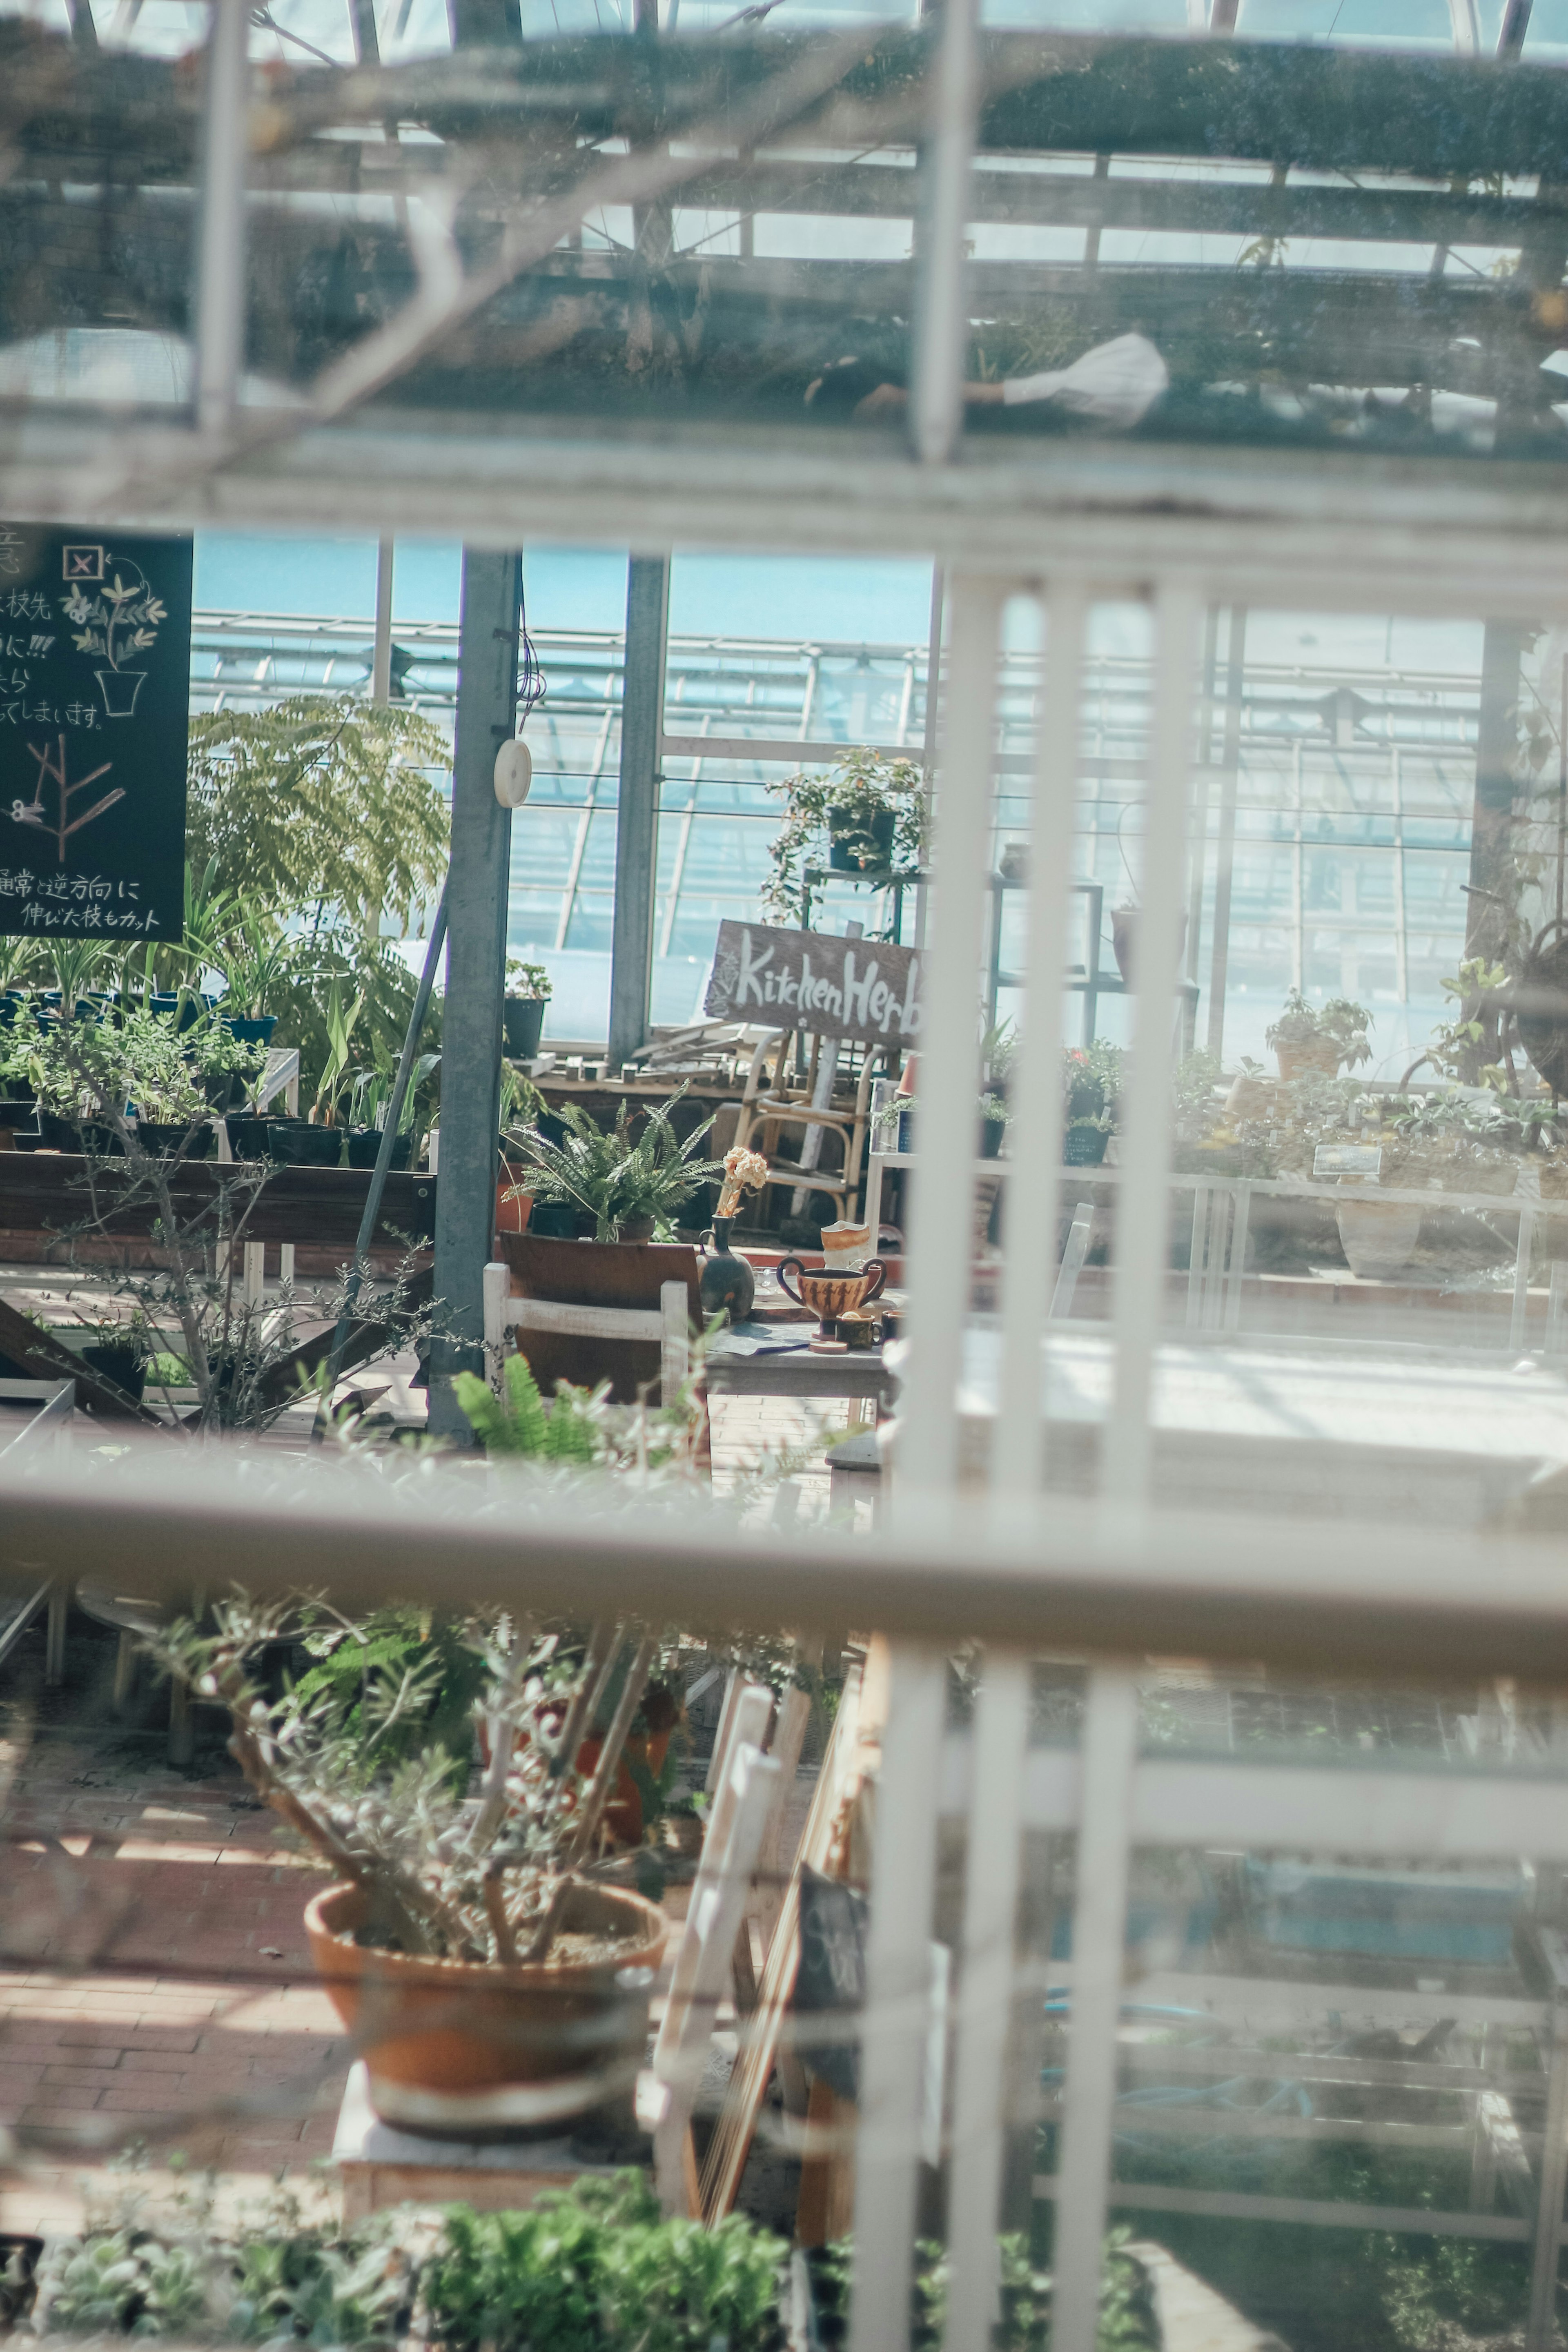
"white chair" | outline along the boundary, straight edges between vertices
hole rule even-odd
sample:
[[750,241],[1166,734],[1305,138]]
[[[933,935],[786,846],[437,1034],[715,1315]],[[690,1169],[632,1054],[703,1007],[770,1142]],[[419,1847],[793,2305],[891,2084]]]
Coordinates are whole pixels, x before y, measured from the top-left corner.
[[512,1294],[510,1269],[504,1263],[491,1262],[483,1269],[484,1337],[488,1377],[498,1396],[502,1393],[502,1375],[508,1331],[536,1330],[602,1339],[658,1342],[661,1349],[660,1402],[673,1403],[690,1373],[688,1286],[676,1280],[660,1286],[660,1308],[625,1308],[545,1300]]

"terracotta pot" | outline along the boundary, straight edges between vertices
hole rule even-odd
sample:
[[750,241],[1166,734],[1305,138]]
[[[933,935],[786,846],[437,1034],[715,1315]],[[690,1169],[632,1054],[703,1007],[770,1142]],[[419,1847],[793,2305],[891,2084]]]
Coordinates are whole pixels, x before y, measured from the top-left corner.
[[1369,1199],[1347,1200],[1336,1207],[1336,1222],[1342,1245],[1352,1272],[1359,1276],[1384,1276],[1394,1273],[1407,1264],[1419,1237],[1422,1210],[1412,1203],[1381,1202]]
[[[658,1309],[662,1285],[674,1279],[687,1282],[690,1319],[699,1330],[703,1323],[696,1251],[689,1244],[608,1244],[542,1236],[532,1230],[519,1235],[501,1231],[497,1237],[500,1255],[511,1268],[513,1289],[521,1295],[552,1301]],[[529,1330],[523,1348],[542,1393],[551,1395],[558,1380],[593,1388],[600,1380],[609,1379],[615,1402],[636,1402],[639,1385],[660,1379],[660,1348],[658,1341],[600,1339],[579,1335]]]
[[[798,1258],[787,1257],[777,1266],[777,1277],[786,1295],[817,1317],[824,1328],[846,1313],[861,1308],[881,1293],[886,1278],[886,1268],[879,1260],[872,1258],[857,1273],[808,1272]],[[786,1278],[793,1270],[798,1287]]]
[[1289,1083],[1305,1071],[1318,1071],[1331,1077],[1337,1074],[1340,1065],[1339,1048],[1331,1043],[1303,1041],[1299,1043],[1279,1045],[1276,1049],[1281,1082]]
[[417,1957],[363,1947],[353,1937],[368,1906],[363,1889],[341,1884],[318,1894],[306,1907],[305,1924],[314,1966],[347,2031],[361,2035],[374,2112],[396,2127],[438,2137],[507,2137],[601,2105],[632,2084],[646,2053],[649,1993],[667,1938],[668,1922],[657,1906],[626,1889],[584,1885],[574,1892],[563,1926],[620,1935],[613,1958],[509,1967]]

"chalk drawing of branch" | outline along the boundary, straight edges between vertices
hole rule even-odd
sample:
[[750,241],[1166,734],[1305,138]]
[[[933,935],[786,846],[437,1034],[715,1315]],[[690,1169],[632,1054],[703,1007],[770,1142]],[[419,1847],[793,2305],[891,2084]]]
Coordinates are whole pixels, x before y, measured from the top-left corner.
[[[37,827],[56,837],[59,862],[64,863],[68,839],[126,795],[122,789],[115,788],[97,801],[94,805],[74,819],[69,816],[70,804],[76,796],[110,772],[113,762],[105,762],[74,784],[67,782],[67,741],[62,734],[58,740],[58,753],[51,754],[47,747],[29,743],[28,750],[39,765],[33,803],[14,802],[10,812],[14,821]],[[58,788],[58,814],[55,824],[47,822],[42,792],[47,780]]]

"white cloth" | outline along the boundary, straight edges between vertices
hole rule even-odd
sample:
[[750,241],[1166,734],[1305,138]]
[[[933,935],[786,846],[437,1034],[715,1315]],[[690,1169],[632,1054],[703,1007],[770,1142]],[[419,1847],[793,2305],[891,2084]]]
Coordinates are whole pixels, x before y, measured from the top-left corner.
[[1169,385],[1169,373],[1157,347],[1142,335],[1132,331],[1091,350],[1067,369],[1004,381],[1003,398],[1005,404],[1023,404],[1050,400],[1062,408],[1123,430],[1134,426]]

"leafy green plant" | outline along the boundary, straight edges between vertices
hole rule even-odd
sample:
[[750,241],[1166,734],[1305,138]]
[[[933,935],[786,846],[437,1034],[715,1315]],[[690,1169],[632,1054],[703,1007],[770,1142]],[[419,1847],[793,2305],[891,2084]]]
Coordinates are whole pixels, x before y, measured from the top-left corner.
[[1370,1011],[1351,1000],[1339,997],[1327,1000],[1321,1007],[1313,1005],[1300,989],[1292,988],[1288,993],[1280,1017],[1265,1032],[1268,1046],[1319,1046],[1334,1050],[1337,1068],[1355,1067],[1372,1059],[1367,1033],[1374,1023]]
[[826,864],[830,844],[829,814],[847,822],[851,845],[858,843],[863,865],[879,861],[881,852],[873,850],[871,826],[889,811],[894,816],[891,857],[896,866],[918,866],[923,859],[926,843],[925,778],[920,763],[900,755],[866,747],[845,751],[829,773],[804,771],[766,787],[786,800],[786,820],[770,847],[771,874],[761,896],[763,906],[780,921],[794,925],[800,919],[804,868],[809,864]]
[[371,704],[353,696],[298,695],[259,711],[226,709],[191,717],[188,842],[197,873],[211,866],[219,885],[278,909],[335,908],[363,939],[374,939],[387,909],[405,919],[419,900],[432,898],[444,876],[450,815],[437,779],[450,770],[450,747],[434,723],[416,712]]
[[592,1400],[563,1382],[552,1411],[546,1414],[541,1393],[526,1358],[515,1354],[505,1361],[502,1395],[498,1397],[486,1382],[468,1371],[457,1373],[453,1383],[460,1407],[489,1454],[550,1462],[591,1464],[600,1457],[600,1442],[591,1411]]
[[[1049,2352],[1052,2278],[1032,2262],[1025,2237],[1008,2233],[998,2240],[1000,2312],[993,2340],[994,2352]],[[1106,2242],[1095,2352],[1152,2352],[1159,2339],[1145,2282],[1136,2263],[1124,2251],[1130,2233],[1123,2229],[1110,2232]],[[820,2339],[826,2352],[836,2352],[847,2342],[853,2273],[853,2242],[846,2239],[815,2252],[808,2258]],[[934,2241],[920,2242],[911,2299],[911,2352],[939,2352],[944,2335],[950,2268],[945,2249]]]
[[505,966],[506,992],[508,996],[528,1000],[549,1001],[552,995],[552,982],[546,966],[519,959],[508,958]]
[[779,2312],[784,2242],[740,2216],[731,2216],[710,2231],[691,2221],[666,2221],[641,2175],[627,2172],[608,2182],[580,2182],[570,2192],[545,2194],[527,2212],[477,2215],[462,2206],[447,2210],[442,2241],[423,2272],[424,2304],[428,2332],[450,2352],[473,2352],[492,2344],[498,2352],[708,2352],[719,2341],[731,2352],[773,2352],[783,2340]]
[[710,1117],[681,1141],[670,1115],[688,1089],[683,1086],[667,1103],[648,1109],[640,1134],[634,1139],[627,1105],[623,1100],[611,1130],[603,1129],[580,1105],[568,1105],[562,1115],[567,1134],[558,1145],[534,1126],[522,1129],[520,1139],[530,1155],[529,1185],[539,1201],[565,1202],[594,1216],[597,1241],[612,1241],[624,1225],[646,1219],[662,1223],[705,1181],[721,1171],[721,1161],[698,1161],[693,1155],[713,1122]]

